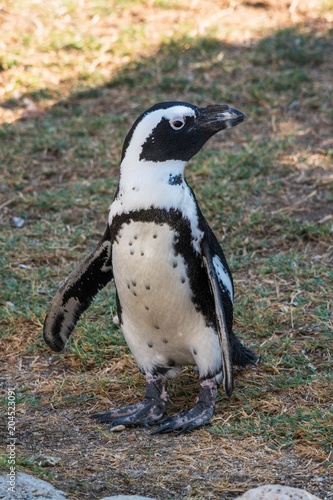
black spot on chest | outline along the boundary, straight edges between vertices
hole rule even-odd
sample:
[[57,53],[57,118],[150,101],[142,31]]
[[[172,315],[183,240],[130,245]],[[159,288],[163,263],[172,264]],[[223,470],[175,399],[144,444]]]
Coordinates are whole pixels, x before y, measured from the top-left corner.
[[168,184],[171,185],[178,185],[182,184],[183,180],[183,178],[181,174],[175,175],[170,174],[169,177]]

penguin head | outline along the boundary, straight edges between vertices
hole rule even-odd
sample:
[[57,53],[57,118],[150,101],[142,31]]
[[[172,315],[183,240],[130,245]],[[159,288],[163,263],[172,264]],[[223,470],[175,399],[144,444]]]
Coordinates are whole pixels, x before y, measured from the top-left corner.
[[196,154],[211,137],[221,130],[232,127],[244,121],[246,117],[243,113],[225,104],[219,105],[210,105],[204,108],[200,108],[184,102],[163,102],[153,106],[143,113],[134,123],[125,140],[122,153],[122,163],[144,162],[163,163],[173,161],[185,163]]

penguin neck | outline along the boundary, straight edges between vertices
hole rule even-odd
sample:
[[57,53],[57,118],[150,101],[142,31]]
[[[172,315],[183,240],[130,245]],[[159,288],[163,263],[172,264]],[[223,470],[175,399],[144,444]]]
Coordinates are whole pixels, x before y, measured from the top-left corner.
[[184,169],[187,162],[176,160],[172,160],[165,162],[156,162],[146,161],[128,162],[125,158],[121,164],[119,184],[117,195],[115,200],[122,204],[124,211],[146,209],[152,207],[164,208],[168,209],[181,207],[187,186],[184,178]]
[[122,162],[118,188],[116,196],[110,208],[109,219],[110,227],[112,224],[113,218],[120,215],[143,211],[153,209],[170,211],[171,210],[177,210],[190,222],[193,239],[192,244],[195,251],[200,254],[200,244],[204,234],[200,227],[198,209],[196,200],[184,177],[184,170],[186,162],[173,160],[166,162],[152,162],[144,161],[133,163]]
[[163,162],[146,161],[142,160],[135,162],[127,161],[125,157],[120,166],[120,187],[126,190],[129,187],[137,186],[140,187],[146,185],[158,187],[159,185],[169,184],[170,177],[180,176],[183,181],[184,171],[186,163],[185,161],[177,160],[170,160]]

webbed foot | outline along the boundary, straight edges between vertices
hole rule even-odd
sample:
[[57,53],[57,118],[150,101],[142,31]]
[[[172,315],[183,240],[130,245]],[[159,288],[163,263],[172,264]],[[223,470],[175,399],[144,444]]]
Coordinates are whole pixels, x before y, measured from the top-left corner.
[[189,410],[186,410],[166,418],[161,421],[161,425],[151,433],[152,435],[170,432],[177,431],[177,435],[183,433],[188,432],[203,425],[209,421],[213,415],[214,411],[216,396],[217,398],[218,385],[215,379],[205,379],[200,384],[200,393],[195,407]]
[[147,379],[145,396],[143,401],[132,405],[128,405],[105,413],[97,414],[90,416],[101,423],[106,422],[111,424],[111,428],[120,425],[130,426],[139,425],[149,426],[150,425],[161,420],[166,410],[167,394],[165,388],[165,381],[161,379]]

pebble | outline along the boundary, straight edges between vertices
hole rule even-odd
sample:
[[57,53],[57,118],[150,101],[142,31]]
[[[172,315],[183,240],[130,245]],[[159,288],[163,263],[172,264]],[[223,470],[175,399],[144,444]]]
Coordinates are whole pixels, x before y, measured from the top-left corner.
[[37,463],[39,466],[44,467],[50,467],[54,466],[61,461],[61,458],[59,457],[52,456],[40,454],[38,455],[33,457],[33,461]]
[[127,428],[123,425],[118,425],[113,427],[109,428],[110,432],[120,432],[126,429]]
[[12,217],[11,222],[12,226],[18,228],[22,228],[25,222],[25,220],[23,218],[14,216],[16,217]]

